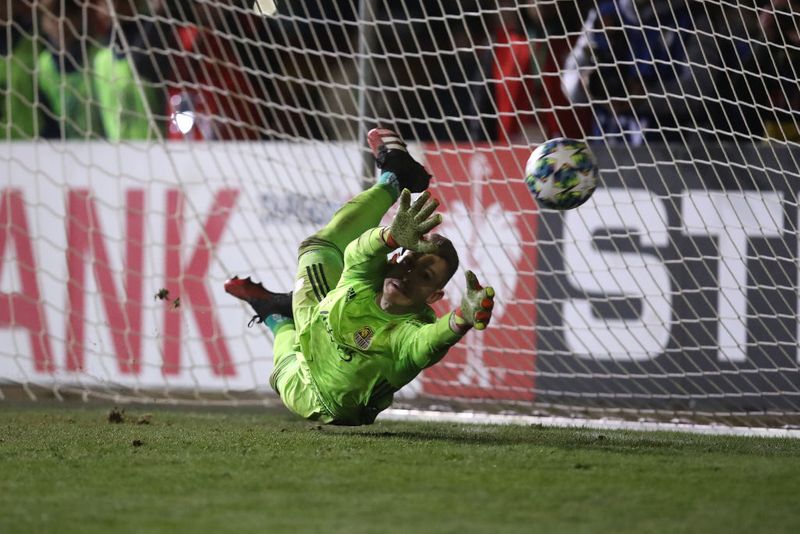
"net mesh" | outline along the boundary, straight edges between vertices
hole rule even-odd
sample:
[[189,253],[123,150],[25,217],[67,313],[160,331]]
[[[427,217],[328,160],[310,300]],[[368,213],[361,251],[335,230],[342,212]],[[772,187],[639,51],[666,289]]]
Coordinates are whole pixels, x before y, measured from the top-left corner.
[[[374,164],[364,142],[369,128],[394,128],[435,177],[432,188],[446,218],[440,232],[453,239],[464,266],[495,287],[498,297],[492,326],[453,348],[445,360],[401,391],[397,400],[445,409],[468,406],[497,411],[698,419],[749,425],[796,425],[800,400],[798,293],[798,180],[800,20],[796,1],[600,1],[286,0],[260,6],[243,0],[1,0],[0,108],[2,129],[0,203],[0,395],[10,396],[20,385],[30,397],[75,392],[85,395],[202,402],[275,399],[266,382],[272,367],[271,336],[246,326],[249,312],[222,291],[227,277],[252,273],[270,289],[291,290],[298,243],[326,222],[337,206],[375,180]],[[564,213],[540,209],[525,185],[525,163],[533,147],[554,136],[587,140],[600,164],[602,185],[587,204]],[[437,311],[441,314],[459,302],[464,282],[457,275]]]

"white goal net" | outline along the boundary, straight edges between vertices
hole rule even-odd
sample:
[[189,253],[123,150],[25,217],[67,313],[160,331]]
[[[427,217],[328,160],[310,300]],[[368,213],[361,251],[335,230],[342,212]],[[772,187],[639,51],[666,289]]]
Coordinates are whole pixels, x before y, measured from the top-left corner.
[[[397,130],[433,175],[432,192],[442,201],[443,228],[460,252],[462,269],[472,269],[498,292],[492,327],[469,337],[397,396],[398,403],[438,409],[710,422],[749,426],[787,426],[800,422],[798,254],[800,3],[790,0],[619,0],[613,1],[279,0],[273,5],[238,0],[0,0],[0,136],[0,397],[49,397],[68,393],[144,401],[259,402],[275,398],[267,383],[272,366],[271,337],[263,327],[247,329],[250,311],[222,290],[227,277],[252,273],[270,289],[290,290],[299,242],[321,226],[341,203],[374,180],[375,171],[364,137],[376,125]],[[524,183],[524,164],[534,146],[554,136],[587,140],[600,164],[601,185],[590,201],[573,211],[540,210]],[[461,275],[454,277],[439,313],[460,300]]]

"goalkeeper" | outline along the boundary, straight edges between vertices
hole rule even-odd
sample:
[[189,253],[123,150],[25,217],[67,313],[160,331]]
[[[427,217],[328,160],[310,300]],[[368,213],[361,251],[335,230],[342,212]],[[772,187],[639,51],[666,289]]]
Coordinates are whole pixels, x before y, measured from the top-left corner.
[[[274,368],[269,383],[293,413],[310,420],[341,425],[372,424],[379,413],[391,405],[394,393],[415,378],[424,369],[438,363],[446,353],[470,328],[484,329],[490,320],[494,295],[492,287],[481,287],[473,272],[467,271],[467,290],[458,308],[438,319],[430,306],[444,296],[443,288],[458,269],[458,256],[450,240],[429,232],[441,222],[441,215],[434,213],[439,204],[425,190],[431,177],[408,153],[402,140],[390,130],[376,129],[369,132],[368,141],[382,173],[377,184],[354,197],[335,213],[328,225],[300,244],[298,266],[293,293],[273,293],[248,279],[235,277],[225,283],[226,292],[249,303],[256,313],[254,320],[267,324],[274,336]],[[380,227],[381,218],[399,197],[399,208],[390,226]],[[410,192],[423,192],[414,203],[410,203]],[[390,253],[399,249],[389,260]]]

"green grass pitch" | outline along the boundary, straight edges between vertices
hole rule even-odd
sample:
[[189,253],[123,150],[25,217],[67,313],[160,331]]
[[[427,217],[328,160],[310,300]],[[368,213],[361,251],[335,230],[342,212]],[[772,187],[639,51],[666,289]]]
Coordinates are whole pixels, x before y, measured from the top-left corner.
[[800,532],[800,440],[564,429],[523,426],[483,426],[383,421],[364,428],[321,427],[295,418],[282,411],[251,408],[201,411],[128,406],[122,423],[109,422],[109,407],[71,405],[63,407],[0,405],[0,529],[1,533],[320,532],[546,532],[672,532]]

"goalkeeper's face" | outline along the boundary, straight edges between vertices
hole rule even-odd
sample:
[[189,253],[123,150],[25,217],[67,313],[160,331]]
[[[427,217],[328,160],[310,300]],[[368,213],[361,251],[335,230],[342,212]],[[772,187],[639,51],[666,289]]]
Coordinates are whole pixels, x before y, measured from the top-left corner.
[[400,314],[418,311],[442,298],[444,294],[443,288],[449,278],[449,272],[447,262],[440,256],[433,254],[422,254],[409,251],[405,251],[402,255],[392,258],[386,272],[383,284],[383,290],[380,302],[381,308],[390,313]]

